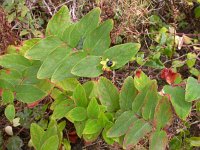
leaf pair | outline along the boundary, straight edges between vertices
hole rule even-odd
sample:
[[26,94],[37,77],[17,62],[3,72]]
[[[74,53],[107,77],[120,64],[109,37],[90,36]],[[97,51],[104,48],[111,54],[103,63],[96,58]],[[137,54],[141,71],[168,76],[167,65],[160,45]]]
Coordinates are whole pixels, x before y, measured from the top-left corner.
[[65,78],[78,76],[81,77],[97,77],[103,73],[102,66],[100,62],[108,58],[113,61],[116,61],[116,65],[111,69],[117,69],[121,67],[127,63],[136,54],[140,47],[140,44],[133,43],[129,43],[116,46],[109,48],[111,40],[110,39],[110,33],[113,27],[113,20],[108,20],[99,25],[100,15],[100,9],[96,8],[84,16],[80,21],[76,23],[72,23],[70,20],[69,11],[67,7],[63,6],[53,17],[49,22],[47,26],[46,33],[47,37],[43,39],[38,42],[27,51],[26,50],[25,56],[26,58],[36,60],[41,60],[42,64],[37,74],[38,79],[42,79],[51,78],[51,81],[56,82],[64,80]]
[[52,87],[51,83],[45,80],[39,80],[36,78],[36,74],[38,69],[38,64],[40,64],[39,62],[35,61],[30,61],[22,56],[18,54],[5,54],[7,55],[2,55],[0,58],[0,65],[8,69],[2,69],[0,72],[0,88],[4,89],[3,92],[3,99],[4,103],[12,103],[14,100],[14,92],[16,93],[15,96],[18,100],[26,103],[30,103],[34,102],[43,98],[48,94]]
[[49,127],[48,128],[45,132],[44,129],[38,125],[34,123],[32,124],[31,125],[30,131],[31,135],[31,140],[35,149],[38,150],[55,150],[59,148],[59,142],[58,131],[57,126],[54,125]]

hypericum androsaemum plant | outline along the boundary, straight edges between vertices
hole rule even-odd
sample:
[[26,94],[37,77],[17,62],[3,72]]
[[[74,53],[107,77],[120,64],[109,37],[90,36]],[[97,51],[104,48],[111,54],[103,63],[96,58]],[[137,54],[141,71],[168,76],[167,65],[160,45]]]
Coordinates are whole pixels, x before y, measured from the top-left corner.
[[64,93],[58,89],[54,89],[51,95],[55,100],[51,107],[53,113],[50,119],[59,120],[65,117],[74,124],[78,136],[86,141],[95,141],[100,134],[109,145],[117,142],[122,145],[124,149],[131,149],[140,141],[146,137],[149,139],[149,149],[155,150],[156,149],[161,150],[166,148],[168,144],[168,138],[165,129],[172,124],[174,109],[176,114],[181,120],[185,121],[190,113],[192,105],[192,101],[196,101],[200,98],[198,88],[200,85],[197,80],[191,77],[187,79],[186,89],[181,87],[165,86],[161,95],[157,90],[157,82],[154,80],[150,80],[142,71],[137,71],[135,78],[129,77],[126,78],[120,92],[107,78],[101,77],[98,81],[88,81],[82,85],[76,82],[71,82],[71,85]]
[[[13,51],[12,47],[8,52],[9,54],[0,56],[0,64],[4,69],[1,70],[0,79],[0,88],[4,90],[2,95],[4,103],[13,104],[14,98],[26,103],[33,103],[45,97],[50,91],[53,85],[45,79],[51,78],[52,82],[59,84],[58,81],[62,81],[67,78],[78,77],[98,77],[105,69],[107,70],[118,69],[127,63],[136,54],[140,47],[140,44],[130,43],[119,45],[109,48],[110,44],[110,32],[113,27],[113,20],[108,20],[100,24],[100,9],[96,8],[82,18],[79,22],[74,23],[70,20],[69,9],[64,5],[53,17],[48,23],[46,31],[46,37],[42,39],[37,38],[25,41],[22,46]],[[101,62],[105,62],[104,66]],[[13,113],[13,111],[9,111]]]
[[[75,23],[70,20],[69,9],[64,5],[53,17],[49,22],[47,26],[46,33],[46,37],[40,40],[26,51],[25,57],[32,60],[40,60],[42,64],[37,74],[37,78],[42,79],[51,78],[51,82],[56,82],[72,77],[97,77],[102,74],[105,69],[106,64],[108,70],[112,70],[120,68],[133,58],[140,48],[140,44],[136,43],[128,43],[115,46],[110,48],[110,33],[113,27],[113,20],[107,20],[100,24],[100,9],[96,8],[84,16],[80,21]],[[108,60],[113,64],[111,65],[107,63],[103,66],[101,62],[107,61]]]

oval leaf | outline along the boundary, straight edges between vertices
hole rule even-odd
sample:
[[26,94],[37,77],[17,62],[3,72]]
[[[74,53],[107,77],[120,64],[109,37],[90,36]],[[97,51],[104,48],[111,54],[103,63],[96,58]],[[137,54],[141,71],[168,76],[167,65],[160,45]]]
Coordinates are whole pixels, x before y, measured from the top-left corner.
[[167,145],[168,141],[167,135],[165,131],[159,131],[155,132],[151,135],[150,140],[150,150],[165,150]]
[[192,105],[192,103],[190,102],[186,102],[185,99],[185,90],[183,88],[179,87],[176,87],[166,86],[165,85],[164,90],[165,93],[170,95],[170,99],[175,110],[175,111],[180,118],[184,120],[186,119],[190,112]]
[[54,50],[54,51],[49,54],[43,62],[37,74],[37,78],[40,79],[50,78],[53,74],[56,69],[63,63],[64,63],[63,60],[65,60],[65,59],[69,54],[72,50],[71,48],[67,47],[59,47]]
[[124,148],[129,149],[130,149],[136,145],[140,140],[142,138],[148,133],[152,130],[152,128],[149,123],[146,122],[142,120],[137,120],[137,121],[133,123],[131,127],[129,127],[129,129],[126,134],[124,138],[123,145]]
[[25,103],[32,103],[38,100],[43,99],[46,95],[47,94],[38,88],[32,85],[28,85],[28,84],[26,85],[17,85],[15,89],[16,94],[16,98],[20,101],[24,102]]
[[60,9],[51,19],[48,23],[46,30],[46,36],[55,35],[57,35],[59,38],[63,33],[64,31],[71,23],[70,17],[71,18],[68,7],[64,5],[60,8]]
[[83,49],[89,53],[93,55],[100,56],[102,56],[103,52],[108,48],[109,48],[111,40],[110,37],[110,33],[113,27],[113,21],[111,20],[107,20],[100,25],[87,36],[83,44]]
[[51,36],[46,38],[45,38],[36,43],[36,44],[27,51],[26,50],[25,56],[26,58],[36,60],[44,60],[48,55],[49,54],[55,50],[56,48],[61,47],[66,47],[67,45],[58,38],[53,36]]
[[101,68],[100,61],[101,61],[100,57],[96,56],[88,56],[84,58],[80,61],[72,68],[71,73],[77,76],[84,77],[97,77],[103,73],[103,72]]
[[103,77],[101,77],[98,83],[99,98],[101,102],[101,104],[106,106],[107,107],[107,111],[113,112],[114,111],[118,110],[119,108],[119,96],[118,89],[113,85],[111,81]]
[[137,120],[137,119],[134,115],[134,113],[130,111],[125,111],[127,112],[122,113],[117,119],[112,127],[108,130],[107,135],[109,137],[119,137],[125,134],[131,124]]
[[[154,116],[154,120],[157,128],[160,129],[164,127],[165,127],[165,125],[170,123],[172,121],[173,115],[172,109],[169,100],[168,102],[168,98],[169,97],[166,96],[162,97],[161,101],[160,99],[158,105],[157,104]],[[163,117],[164,116],[166,117]]]
[[7,119],[11,122],[12,122],[12,121],[15,117],[15,109],[14,105],[11,104],[9,105],[5,108],[5,112],[4,112]]
[[194,101],[200,99],[200,82],[199,84],[198,80],[194,79],[193,77],[189,77],[187,80],[186,89],[185,100],[188,102]]
[[74,108],[67,113],[66,118],[70,120],[70,121],[74,123],[76,121],[84,121],[85,120],[87,116],[87,112],[85,108],[81,107],[76,107]]
[[140,48],[140,44],[136,43],[125,43],[127,44],[123,44],[112,47],[106,50],[103,55],[103,60],[106,60],[108,57],[108,59],[113,61],[117,63],[116,64],[114,67],[113,65],[113,69],[117,69],[121,67],[127,63],[133,58],[131,57],[134,57],[139,50]]
[[125,110],[131,110],[132,108],[132,103],[135,98],[137,94],[137,90],[134,85],[134,81],[132,77],[127,77],[124,82],[123,86],[120,93],[119,101],[120,105],[120,109]]

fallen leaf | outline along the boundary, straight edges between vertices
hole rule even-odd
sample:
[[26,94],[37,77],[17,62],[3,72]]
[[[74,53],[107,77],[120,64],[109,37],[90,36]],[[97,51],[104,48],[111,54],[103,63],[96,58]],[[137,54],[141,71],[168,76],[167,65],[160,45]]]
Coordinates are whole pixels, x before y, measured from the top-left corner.
[[78,137],[76,131],[71,131],[73,132],[68,133],[70,143],[71,142],[72,143],[76,143],[78,139]]
[[166,68],[162,70],[161,73],[161,78],[165,80],[167,80],[165,81],[169,84],[173,84],[175,81],[178,75],[178,73],[172,71],[172,69],[168,68]]

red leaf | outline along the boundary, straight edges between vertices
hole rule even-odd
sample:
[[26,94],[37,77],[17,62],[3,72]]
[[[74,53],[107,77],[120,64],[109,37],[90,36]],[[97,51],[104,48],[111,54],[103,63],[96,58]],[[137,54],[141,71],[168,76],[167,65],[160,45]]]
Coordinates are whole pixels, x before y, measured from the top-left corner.
[[69,141],[72,143],[76,143],[78,139],[78,137],[76,131],[71,131],[73,132],[68,133]]
[[139,78],[140,78],[142,71],[140,69],[136,71],[135,75]]
[[11,71],[7,69],[6,72],[6,74],[10,74]]
[[166,68],[162,70],[161,73],[161,78],[165,80],[166,80],[167,83],[172,84],[173,84],[175,80],[177,77],[178,73],[172,71],[172,69],[168,68]]
[[31,103],[27,104],[28,108],[33,108],[38,105],[40,101],[38,101]]
[[3,91],[4,90],[0,88],[0,96],[2,96]]

